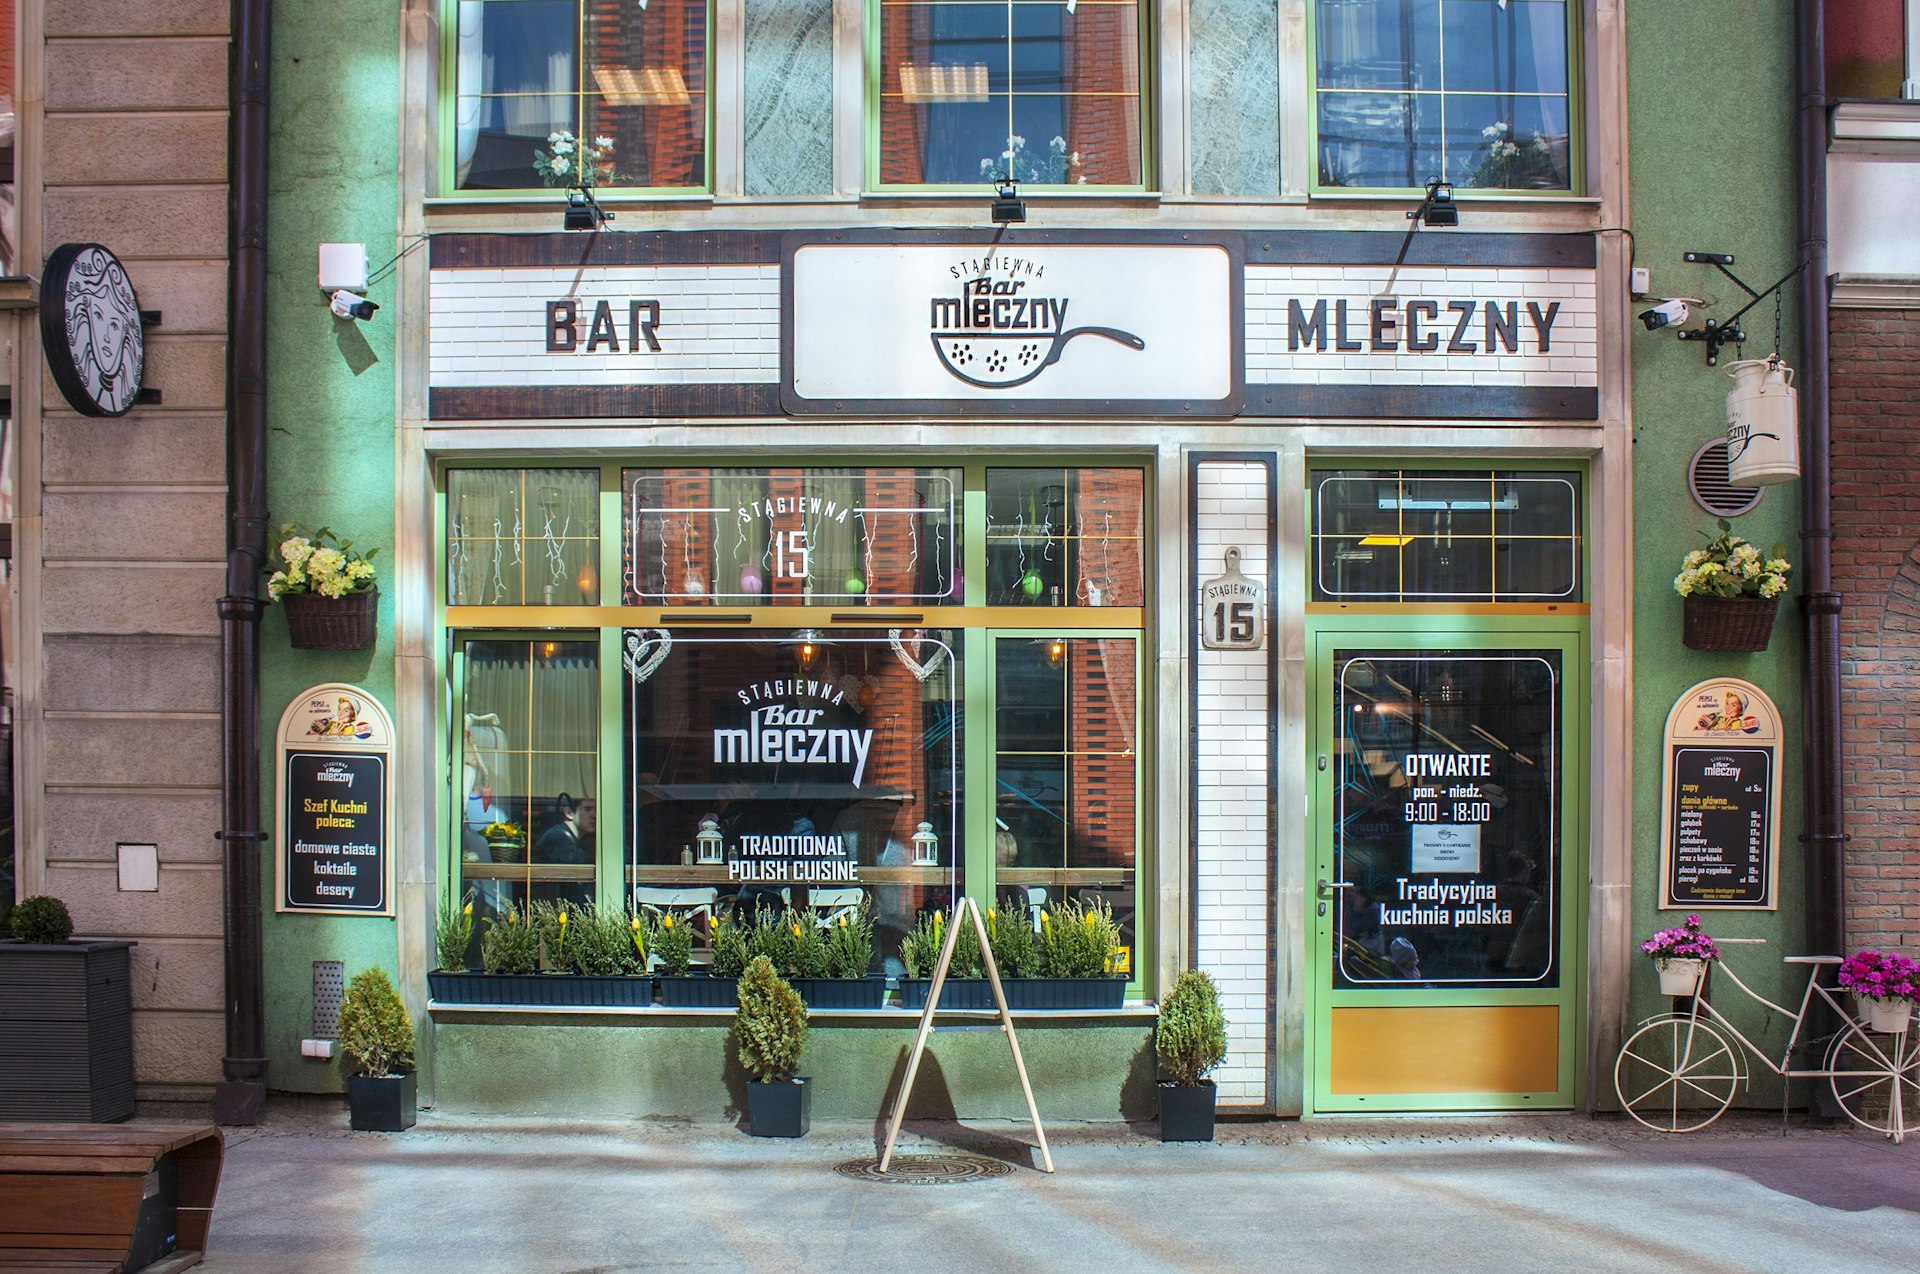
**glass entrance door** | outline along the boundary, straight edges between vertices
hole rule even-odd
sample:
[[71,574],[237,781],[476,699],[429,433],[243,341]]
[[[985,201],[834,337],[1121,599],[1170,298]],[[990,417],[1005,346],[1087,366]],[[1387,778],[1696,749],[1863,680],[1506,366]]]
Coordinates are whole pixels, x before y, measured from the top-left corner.
[[1576,633],[1552,631],[1440,631],[1410,616],[1362,631],[1321,631],[1315,641],[1314,812],[1308,876],[1314,948],[1311,1108],[1322,1111],[1569,1107],[1574,1103],[1578,1053],[1578,988],[1583,922],[1579,869],[1585,785],[1582,640]]

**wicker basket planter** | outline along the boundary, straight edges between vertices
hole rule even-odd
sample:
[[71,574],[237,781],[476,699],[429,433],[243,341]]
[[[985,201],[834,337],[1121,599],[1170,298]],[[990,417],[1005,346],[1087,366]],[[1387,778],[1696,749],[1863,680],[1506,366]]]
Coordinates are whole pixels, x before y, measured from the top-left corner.
[[1689,594],[1683,600],[1683,645],[1694,650],[1722,652],[1755,652],[1767,649],[1778,606],[1778,598],[1739,597],[1722,598]]
[[377,626],[378,589],[334,599],[311,593],[286,593],[279,599],[286,612],[290,643],[296,649],[336,651],[366,650],[373,647]]

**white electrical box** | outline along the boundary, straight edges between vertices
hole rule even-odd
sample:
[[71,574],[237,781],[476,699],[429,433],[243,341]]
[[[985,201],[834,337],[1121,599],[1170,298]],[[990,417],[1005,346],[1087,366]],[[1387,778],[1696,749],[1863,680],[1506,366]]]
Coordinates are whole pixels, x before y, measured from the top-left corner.
[[325,1060],[330,1059],[334,1056],[335,1041],[327,1039],[317,1039],[309,1038],[303,1039],[301,1048],[303,1057]]
[[324,243],[319,245],[318,268],[318,285],[324,291],[346,290],[364,292],[368,285],[368,257],[365,245],[358,243]]

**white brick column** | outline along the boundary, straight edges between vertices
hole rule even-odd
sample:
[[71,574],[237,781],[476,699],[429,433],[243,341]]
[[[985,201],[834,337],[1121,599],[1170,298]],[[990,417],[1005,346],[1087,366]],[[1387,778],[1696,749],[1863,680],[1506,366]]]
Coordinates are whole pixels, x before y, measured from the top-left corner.
[[[1197,625],[1190,631],[1193,708],[1193,872],[1191,905],[1196,930],[1192,962],[1215,978],[1228,1022],[1228,1060],[1213,1074],[1221,1104],[1267,1106],[1275,1099],[1267,1089],[1273,1050],[1273,862],[1271,716],[1274,637],[1270,605],[1266,639],[1257,651],[1203,650]],[[1265,581],[1272,563],[1273,469],[1261,461],[1203,459],[1196,462],[1193,510],[1196,559],[1190,596],[1196,596],[1200,581],[1222,574],[1226,547],[1240,548],[1242,573]]]

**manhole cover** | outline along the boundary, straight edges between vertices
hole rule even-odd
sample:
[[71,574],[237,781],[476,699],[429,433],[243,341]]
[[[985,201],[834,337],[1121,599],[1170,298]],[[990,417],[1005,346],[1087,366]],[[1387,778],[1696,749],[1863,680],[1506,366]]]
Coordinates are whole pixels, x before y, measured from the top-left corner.
[[1009,1175],[1013,1170],[1011,1165],[998,1160],[966,1154],[942,1154],[938,1155],[894,1155],[886,1173],[879,1172],[877,1159],[852,1160],[836,1165],[835,1172],[851,1179],[891,1184],[930,1185],[971,1182]]

